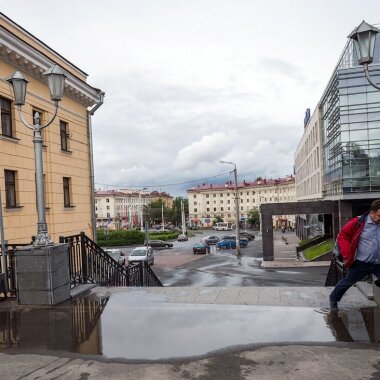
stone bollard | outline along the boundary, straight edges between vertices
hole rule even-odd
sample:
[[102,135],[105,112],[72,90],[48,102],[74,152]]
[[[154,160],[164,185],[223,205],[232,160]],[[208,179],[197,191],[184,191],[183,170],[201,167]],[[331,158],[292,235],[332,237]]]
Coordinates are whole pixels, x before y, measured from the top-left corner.
[[20,304],[39,305],[54,305],[64,301],[70,298],[69,250],[68,244],[55,244],[55,245],[39,247],[31,245],[15,250],[15,266],[17,286],[17,299]]

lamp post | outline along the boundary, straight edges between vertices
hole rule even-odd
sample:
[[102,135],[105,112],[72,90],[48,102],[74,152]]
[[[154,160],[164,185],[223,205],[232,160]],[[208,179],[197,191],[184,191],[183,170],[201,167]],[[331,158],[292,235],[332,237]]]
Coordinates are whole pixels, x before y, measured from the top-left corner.
[[143,208],[141,196],[141,192],[145,190],[147,190],[148,189],[144,187],[143,189],[139,190],[139,200],[140,216],[140,230],[143,231],[144,231],[143,214]]
[[371,78],[368,70],[368,66],[373,60],[375,44],[375,40],[376,36],[380,31],[379,29],[363,21],[360,25],[353,30],[348,37],[353,40],[353,44],[357,55],[359,64],[363,65],[365,74],[367,79],[371,85],[375,88],[380,90],[380,86],[375,83]]
[[33,119],[33,125],[29,125],[26,121],[22,113],[22,106],[25,105],[26,89],[28,82],[18,70],[10,77],[6,80],[12,85],[15,100],[14,102],[18,109],[19,115],[22,122],[26,127],[33,131],[33,137],[35,160],[36,182],[37,204],[38,219],[37,226],[37,235],[32,245],[39,246],[43,246],[54,245],[48,233],[48,228],[46,220],[43,169],[42,145],[43,141],[41,134],[42,130],[50,125],[54,120],[57,114],[59,101],[62,99],[66,74],[56,65],[54,65],[43,73],[47,80],[51,98],[55,105],[55,110],[53,115],[49,122],[45,125],[41,125],[41,118],[38,112],[35,113]]
[[236,256],[240,256],[241,252],[240,241],[240,199],[237,180],[237,171],[236,164],[232,162],[228,161],[224,161],[220,160],[219,162],[223,164],[229,164],[234,166],[233,170],[230,174],[234,173],[235,187],[236,194],[235,198],[236,216]]

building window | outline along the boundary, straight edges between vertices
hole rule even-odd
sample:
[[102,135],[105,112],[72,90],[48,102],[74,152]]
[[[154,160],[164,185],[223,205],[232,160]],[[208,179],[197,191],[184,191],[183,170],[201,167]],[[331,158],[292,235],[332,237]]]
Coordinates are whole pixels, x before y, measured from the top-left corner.
[[71,199],[71,193],[70,189],[71,185],[71,178],[67,177],[63,177],[63,185],[64,203],[64,207],[68,207],[72,206]]
[[223,204],[223,200],[220,200],[220,203]]
[[214,211],[215,213],[217,209],[214,207]]
[[196,194],[195,195],[194,193],[193,198],[196,198]]
[[224,209],[225,208],[221,207],[221,211],[224,211]]
[[244,207],[242,205],[241,207],[241,211],[243,211]]
[[208,212],[211,210],[208,208],[205,210]]
[[109,203],[109,199],[107,197],[106,202],[107,203]]
[[9,208],[13,208],[17,207],[16,190],[16,172],[14,171],[6,170],[4,171],[5,179],[5,183],[6,203],[6,207]]
[[246,202],[249,203],[249,199],[247,199]]
[[216,196],[216,194],[213,194],[214,199]]
[[194,208],[194,212],[197,212],[197,208]]
[[227,203],[230,204],[230,200],[228,200]]
[[206,198],[209,198],[209,194],[206,194]]
[[230,196],[230,193],[227,193],[227,196]]
[[223,193],[220,193],[220,197],[223,197]]
[[60,132],[61,146],[61,150],[67,151],[69,150],[68,143],[68,139],[69,135],[68,130],[68,123],[64,122],[65,121],[60,121]]
[[0,98],[1,118],[1,134],[4,136],[11,137],[13,136],[12,132],[12,128],[11,107],[11,101],[8,100],[3,98]]

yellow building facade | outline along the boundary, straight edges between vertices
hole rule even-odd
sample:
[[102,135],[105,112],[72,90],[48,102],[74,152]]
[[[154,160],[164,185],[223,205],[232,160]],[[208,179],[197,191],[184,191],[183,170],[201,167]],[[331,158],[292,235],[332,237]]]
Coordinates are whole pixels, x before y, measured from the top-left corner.
[[28,81],[26,103],[22,108],[23,117],[29,125],[33,125],[33,115],[36,111],[40,113],[42,119],[41,124],[45,125],[51,118],[54,112],[54,104],[51,100],[47,84],[42,74],[47,69],[55,64],[61,67],[67,76],[62,100],[59,104],[58,114],[53,123],[42,132],[43,142],[43,157],[46,215],[50,236],[54,242],[58,242],[59,236],[67,236],[84,231],[88,236],[93,237],[94,221],[93,170],[92,157],[91,116],[102,103],[104,93],[86,83],[87,74],[0,12],[0,108],[1,112],[0,139],[0,187],[2,202],[4,237],[10,243],[29,243],[37,231],[36,187],[35,182],[35,163],[32,131],[23,125],[14,103],[12,89],[6,79],[18,69]]

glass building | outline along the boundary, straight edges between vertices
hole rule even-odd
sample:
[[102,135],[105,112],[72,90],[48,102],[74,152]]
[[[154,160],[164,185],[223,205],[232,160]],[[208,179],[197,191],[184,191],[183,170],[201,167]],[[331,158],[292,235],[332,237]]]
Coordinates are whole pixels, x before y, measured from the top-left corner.
[[[379,197],[380,185],[380,91],[371,86],[367,80],[362,66],[358,65],[358,59],[351,40],[348,41],[322,97],[320,105],[322,138],[324,199],[362,199]],[[369,66],[370,75],[376,83],[380,83],[380,35],[376,36],[374,60]]]

